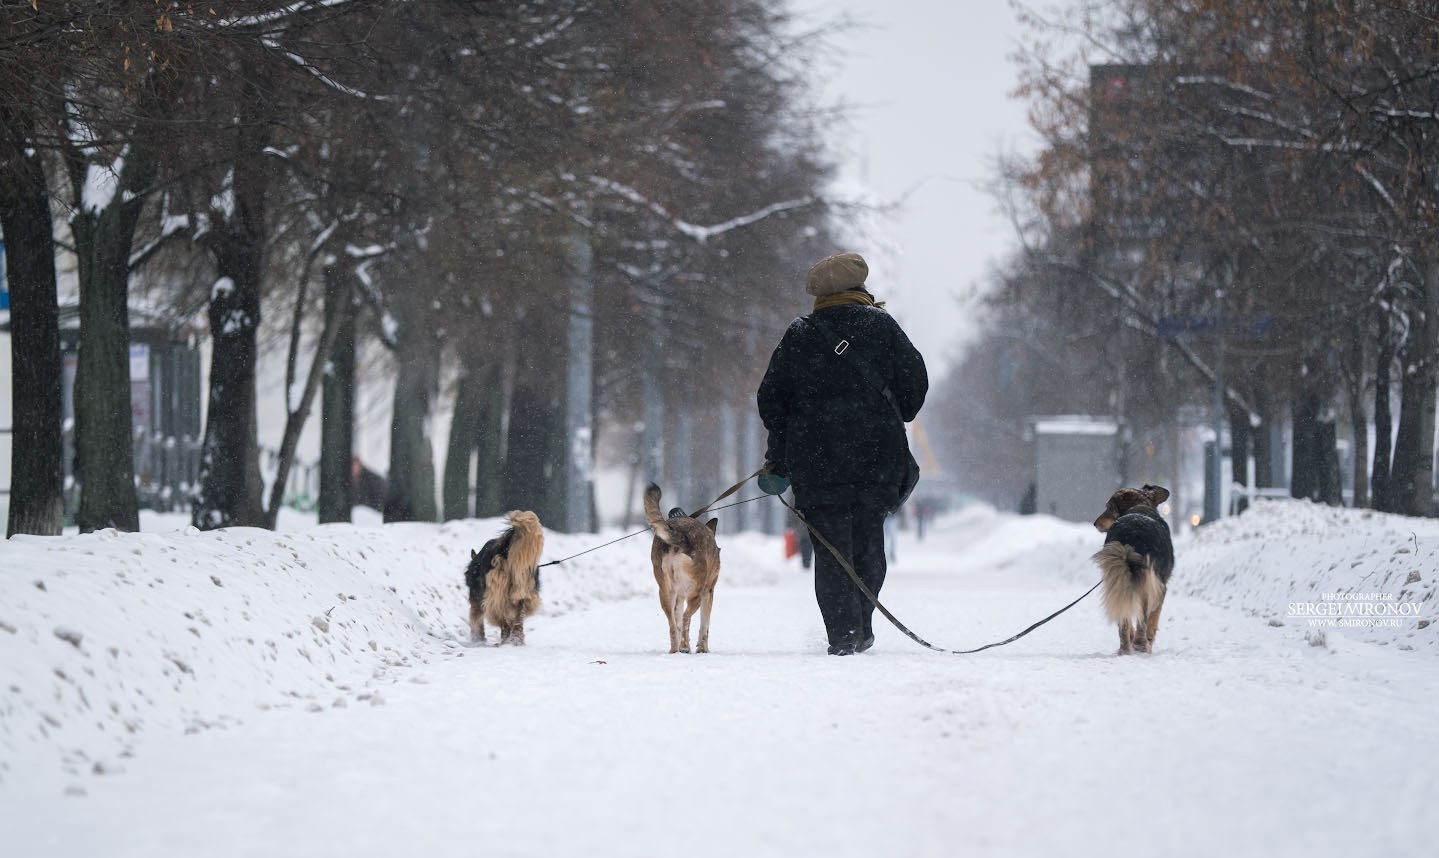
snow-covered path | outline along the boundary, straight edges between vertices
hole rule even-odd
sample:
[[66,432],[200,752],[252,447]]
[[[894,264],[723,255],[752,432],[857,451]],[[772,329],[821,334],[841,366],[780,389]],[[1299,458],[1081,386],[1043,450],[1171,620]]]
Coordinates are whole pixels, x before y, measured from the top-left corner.
[[[1340,640],[1309,647],[1300,632],[1181,596],[1170,596],[1155,656],[1119,658],[1093,598],[1016,644],[969,657],[930,653],[878,620],[876,649],[852,658],[826,657],[808,574],[791,564],[774,587],[720,587],[709,656],[666,655],[664,623],[654,597],[628,598],[533,621],[525,648],[468,648],[431,640],[434,658],[397,670],[375,704],[246,713],[239,724],[186,736],[150,737],[119,773],[89,781],[82,796],[0,791],[0,841],[12,856],[543,855],[1105,855],[1139,850],[1154,855],[1429,855],[1439,820],[1439,781],[1426,753],[1439,735],[1431,711],[1439,685],[1429,657]],[[941,531],[922,544],[904,533],[884,601],[911,627],[936,644],[959,649],[1003,638],[1072,599],[1088,585],[1044,567],[1065,545],[994,561],[992,552],[966,557],[974,533]]]

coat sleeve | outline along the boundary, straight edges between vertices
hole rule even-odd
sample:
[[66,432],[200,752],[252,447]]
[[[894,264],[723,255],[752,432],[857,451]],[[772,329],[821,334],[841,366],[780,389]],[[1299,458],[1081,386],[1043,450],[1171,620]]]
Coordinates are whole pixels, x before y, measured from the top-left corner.
[[909,422],[914,420],[924,403],[928,388],[927,370],[923,357],[896,322],[895,329],[893,374],[890,387],[904,421]]
[[787,330],[772,354],[769,364],[757,392],[757,404],[760,418],[768,433],[765,459],[780,475],[788,475],[788,467],[784,457],[786,438],[789,420],[789,405],[791,401],[791,348],[787,347],[791,338],[791,332]]

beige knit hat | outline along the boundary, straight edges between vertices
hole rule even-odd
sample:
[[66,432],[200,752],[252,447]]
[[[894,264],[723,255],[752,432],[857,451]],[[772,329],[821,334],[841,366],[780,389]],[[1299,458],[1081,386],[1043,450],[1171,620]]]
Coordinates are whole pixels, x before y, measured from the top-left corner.
[[818,297],[843,292],[863,285],[868,275],[868,265],[859,254],[851,252],[841,252],[826,257],[815,264],[808,272],[806,278],[806,293]]

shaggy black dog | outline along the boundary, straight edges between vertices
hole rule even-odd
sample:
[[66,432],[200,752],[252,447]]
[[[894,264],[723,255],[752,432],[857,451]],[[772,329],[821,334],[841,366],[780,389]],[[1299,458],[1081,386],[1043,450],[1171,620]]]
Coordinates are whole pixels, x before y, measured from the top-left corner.
[[508,513],[506,530],[486,543],[479,552],[472,551],[465,578],[469,593],[469,623],[473,642],[485,642],[485,620],[500,628],[500,643],[524,644],[524,619],[534,614],[540,606],[538,561],[544,545],[543,528],[534,512],[517,510]]

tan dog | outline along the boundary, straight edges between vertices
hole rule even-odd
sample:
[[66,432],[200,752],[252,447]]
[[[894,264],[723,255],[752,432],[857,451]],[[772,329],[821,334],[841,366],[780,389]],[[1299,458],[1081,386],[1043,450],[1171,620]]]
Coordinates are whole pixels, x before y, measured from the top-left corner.
[[535,512],[515,510],[507,514],[508,528],[499,536],[488,541],[479,552],[472,551],[465,577],[469,592],[469,623],[473,642],[485,642],[485,620],[500,628],[500,644],[524,645],[524,620],[538,611],[540,605],[538,563],[544,544],[543,530]]
[[690,652],[689,637],[691,619],[697,609],[701,614],[695,652],[709,653],[708,640],[710,619],[720,567],[720,551],[715,540],[717,518],[703,524],[677,510],[669,518],[661,517],[659,506],[661,491],[657,485],[649,484],[644,495],[644,508],[647,522],[655,533],[651,551],[653,569],[659,588],[659,598],[669,626],[670,653]]
[[1174,568],[1174,555],[1169,527],[1157,509],[1171,494],[1161,486],[1144,485],[1140,488],[1121,488],[1111,496],[1103,512],[1092,524],[1106,535],[1104,547],[1093,556],[1103,575],[1103,605],[1109,619],[1118,624],[1120,643],[1119,654],[1152,652],[1168,581]]

